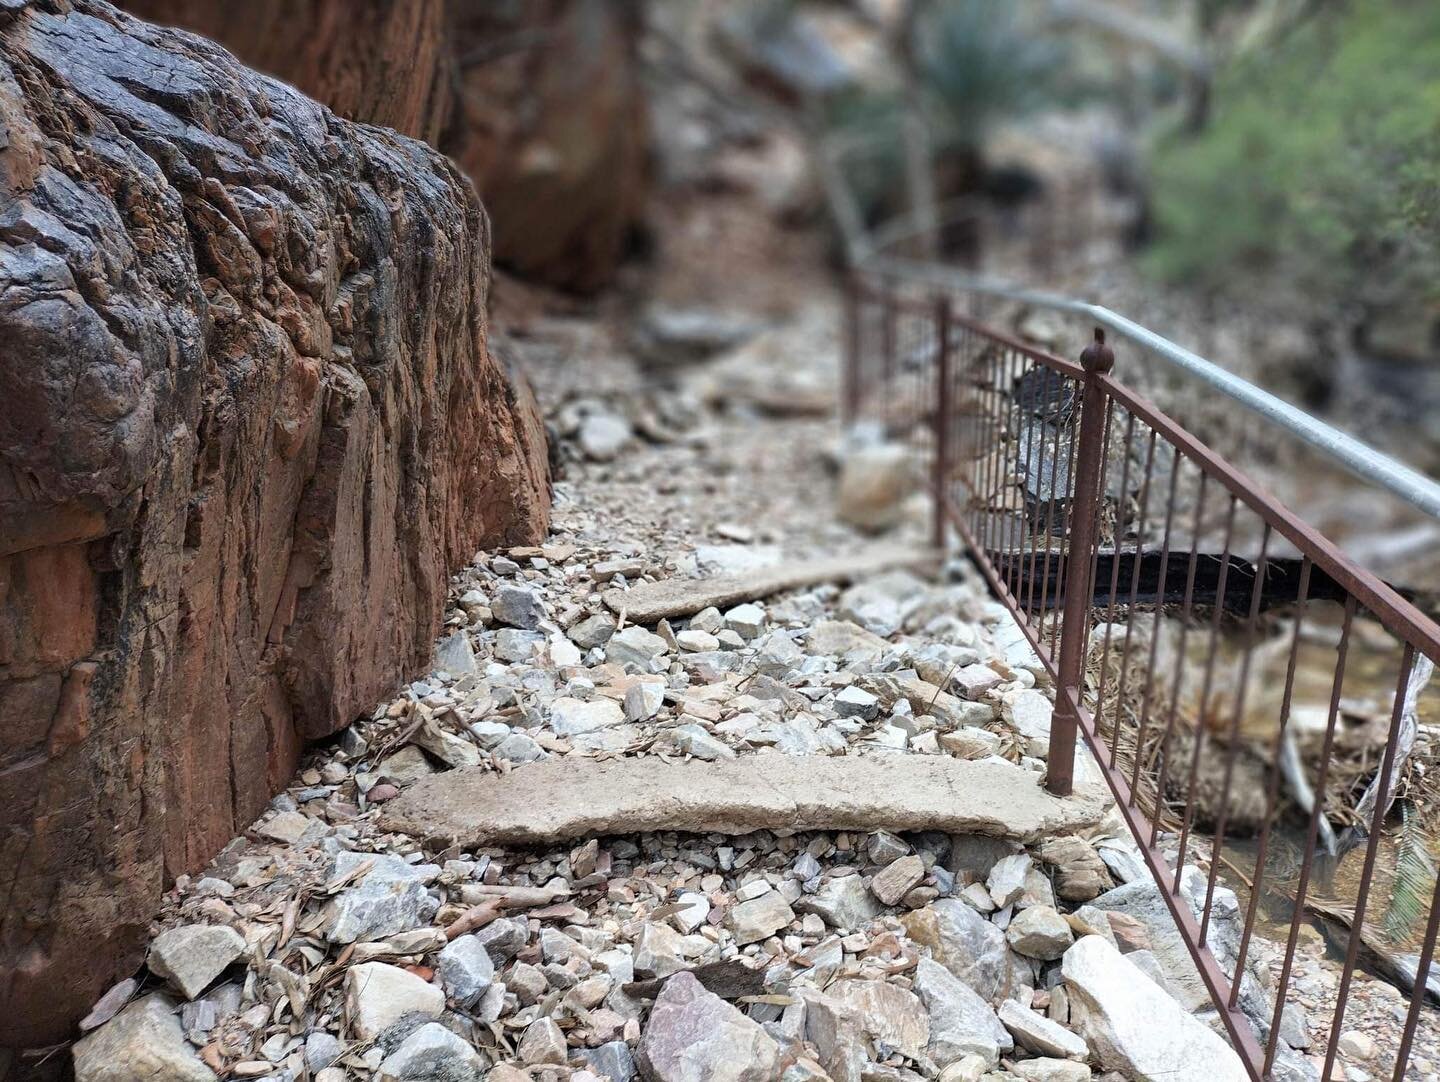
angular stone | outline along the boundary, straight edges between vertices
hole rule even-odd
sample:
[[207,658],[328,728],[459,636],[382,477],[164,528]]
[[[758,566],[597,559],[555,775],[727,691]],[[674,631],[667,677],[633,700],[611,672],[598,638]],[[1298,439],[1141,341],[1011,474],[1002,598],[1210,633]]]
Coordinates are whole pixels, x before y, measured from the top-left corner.
[[711,761],[734,758],[736,754],[732,748],[712,735],[701,726],[692,723],[679,726],[672,730],[672,737],[677,748],[683,753],[703,761]]
[[724,615],[726,629],[736,633],[746,640],[754,639],[763,633],[767,622],[765,611],[756,604],[746,603],[731,608]]
[[382,807],[382,829],[476,845],[539,843],[600,835],[650,831],[748,833],[760,829],[817,830],[933,830],[961,834],[986,834],[1023,840],[1095,824],[1102,815],[1105,796],[1099,789],[1077,786],[1075,796],[1061,799],[1046,792],[1035,775],[1007,762],[913,756],[905,763],[905,785],[895,785],[895,767],[882,758],[866,756],[794,756],[766,754],[712,763],[667,763],[657,757],[577,761],[569,757],[555,757],[501,774],[479,769],[456,769],[422,780]]
[[919,997],[897,985],[879,980],[847,980],[834,981],[827,989],[827,994],[857,1010],[862,1020],[862,1027],[872,1039],[883,1046],[899,1050],[912,1059],[918,1059],[930,1040],[929,1016]]
[[492,752],[497,758],[516,763],[529,763],[545,758],[546,753],[539,743],[527,734],[519,732],[512,732],[493,747]]
[[815,1046],[821,1063],[833,1082],[861,1082],[862,1072],[869,1061],[864,1046],[865,1041],[861,1017],[855,1008],[811,987],[801,986],[797,992],[804,1006],[804,1038]]
[[306,1036],[303,1054],[306,1066],[314,1074],[334,1063],[344,1051],[344,1044],[333,1035],[322,1030],[315,1030]]
[[76,1082],[132,1082],[136,1079],[164,1079],[168,1082],[215,1082],[216,1077],[186,1040],[172,1000],[159,993],[146,996],[128,1005],[109,1022],[87,1035],[75,1044],[72,1055]]
[[546,639],[541,633],[510,628],[505,628],[498,632],[494,649],[495,656],[501,660],[512,663],[520,663],[530,661]]
[[879,714],[880,701],[877,696],[856,686],[851,686],[845,688],[834,697],[834,709],[837,716],[844,717],[855,717],[864,720],[872,720]]
[[437,905],[418,878],[402,879],[371,875],[334,897],[328,905],[329,919],[325,934],[331,943],[348,943],[377,939],[416,928],[428,914],[433,913]]
[[1058,960],[1073,943],[1073,933],[1065,918],[1054,909],[1045,905],[1035,905],[1022,910],[1013,917],[1005,933],[1007,940],[1016,952],[1026,957],[1047,961]]
[[718,650],[720,646],[718,638],[714,635],[707,632],[695,629],[688,629],[678,633],[676,637],[677,643],[682,650],[688,652],[712,652]]
[[188,925],[169,930],[156,937],[151,945],[147,963],[152,973],[167,980],[189,1000],[194,999],[245,951],[245,939],[231,928],[218,925]]
[[478,667],[469,635],[462,631],[457,631],[443,639],[437,646],[434,663],[436,669],[446,671],[456,678],[475,673]]
[[1031,1052],[1046,1056],[1083,1060],[1087,1058],[1089,1050],[1084,1040],[1056,1022],[1026,1007],[1014,1000],[1007,1000],[1001,1005],[998,1015],[1000,1021],[1009,1031],[1020,1045]]
[[527,923],[522,919],[499,918],[474,933],[473,937],[484,946],[492,961],[497,966],[505,964],[526,946],[529,934]]
[[445,995],[441,988],[404,969],[381,962],[368,962],[352,966],[346,971],[345,984],[347,1008],[356,1036],[363,1040],[373,1039],[399,1019],[410,1014],[418,1014],[437,1019],[445,1009]]
[[636,1067],[628,1045],[623,1040],[611,1041],[594,1048],[581,1050],[581,1055],[594,1073],[613,1082],[629,1082],[635,1076]]
[[567,1056],[565,1036],[554,1020],[548,1017],[540,1017],[528,1026],[517,1047],[517,1052],[521,1060],[528,1065],[554,1064],[559,1065],[565,1064]]
[[1074,902],[1089,902],[1111,888],[1112,881],[1104,862],[1094,848],[1080,836],[1071,835],[1044,840],[1036,849],[1036,854],[1041,861],[1056,868],[1056,892],[1061,899]]
[[631,625],[613,634],[605,645],[606,659],[615,664],[636,666],[642,674],[652,672],[652,662],[668,651],[669,646],[664,639],[637,625]]
[[1011,1069],[1012,1074],[1025,1082],[1088,1082],[1093,1077],[1089,1065],[1068,1060],[1041,1057],[1018,1062]]
[[941,1068],[971,1055],[981,1055],[987,1068],[996,1067],[1001,1054],[1013,1050],[1013,1040],[989,1004],[967,985],[934,960],[922,956],[917,964],[913,986],[929,1014],[930,1038],[926,1053]]
[[888,706],[903,700],[916,715],[930,714],[948,728],[984,725],[994,718],[993,708],[987,704],[962,700],[932,684],[917,677],[884,673],[867,675],[862,682]]
[[642,927],[634,942],[633,966],[636,977],[646,979],[669,976],[687,967],[683,954],[683,937],[673,929],[663,923],[649,922]]
[[1143,1082],[1244,1082],[1249,1076],[1237,1055],[1221,1037],[1197,1020],[1099,936],[1084,936],[1063,956],[1062,971],[1075,1018],[1079,1006],[1077,1028],[1102,1066]]
[[623,704],[623,711],[626,719],[632,722],[637,722],[647,720],[657,715],[663,705],[665,687],[663,681],[656,679],[637,680],[626,689]]
[[400,1082],[478,1082],[489,1063],[471,1045],[440,1023],[431,1022],[418,1026],[379,1066],[379,1082],[394,1079]]
[[760,896],[733,906],[726,915],[726,922],[734,934],[737,944],[743,945],[765,939],[786,927],[795,919],[795,914],[782,895],[776,891],[769,891]]
[[499,586],[491,606],[494,617],[497,621],[510,627],[528,631],[535,631],[545,614],[538,594],[533,588],[506,583]]
[[933,958],[988,1002],[999,1003],[1011,987],[1010,952],[1003,932],[962,901],[954,899],[939,899],[928,907],[902,915],[901,922],[912,940],[930,949]]
[[550,727],[558,736],[574,736],[622,724],[627,720],[620,704],[608,698],[585,700],[567,697],[554,699],[550,707]]
[[887,905],[895,905],[925,878],[926,871],[923,859],[917,855],[910,855],[899,858],[875,874],[872,879],[870,889],[880,901]]
[[603,645],[613,636],[617,625],[615,619],[603,613],[592,615],[580,621],[568,629],[568,637],[579,647],[586,650]]
[[1026,878],[1033,862],[1027,853],[1021,853],[1001,858],[994,864],[985,883],[996,908],[1002,908],[1015,902],[1020,898],[1025,889]]
[[881,903],[865,886],[859,875],[830,878],[814,894],[804,895],[794,905],[796,912],[817,914],[830,926],[842,932],[856,931],[864,928],[883,911]]
[[645,1076],[655,1082],[772,1082],[779,1074],[780,1047],[762,1028],[719,997],[707,991],[690,973],[679,973],[666,982],[656,1000],[639,1046],[638,1057]]
[[1002,709],[1003,716],[1019,734],[1042,746],[1049,740],[1053,707],[1051,701],[1042,693],[1032,688],[1012,692],[1005,697]]
[[470,1008],[476,1005],[494,980],[494,964],[485,943],[472,934],[460,936],[450,942],[438,954],[436,967],[437,973],[448,995],[462,1007]]
[[951,683],[965,698],[973,700],[981,697],[986,692],[999,685],[1003,680],[999,673],[987,665],[976,663],[961,668],[952,675]]

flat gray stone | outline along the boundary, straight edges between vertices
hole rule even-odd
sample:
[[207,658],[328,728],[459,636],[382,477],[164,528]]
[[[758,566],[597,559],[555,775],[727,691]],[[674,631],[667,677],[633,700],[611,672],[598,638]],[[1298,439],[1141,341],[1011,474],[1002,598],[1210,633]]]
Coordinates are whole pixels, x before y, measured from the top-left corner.
[[1141,1082],[1245,1082],[1249,1077],[1238,1056],[1223,1039],[1195,1018],[1099,935],[1082,937],[1063,957],[1062,972],[1079,1033],[1102,1066]]
[[148,966],[155,975],[166,979],[188,999],[193,1000],[232,963],[245,951],[245,939],[231,928],[221,925],[186,925],[161,933],[151,944],[147,961]]
[[73,1050],[74,1069],[77,1082],[131,1082],[135,1079],[163,1079],[175,1082],[215,1082],[215,1076],[184,1037],[180,1020],[174,1013],[174,1002],[158,992],[131,1003],[111,1020],[76,1043]]
[[599,762],[560,757],[524,765],[504,774],[477,769],[457,769],[417,781],[402,796],[383,805],[382,829],[468,845],[544,843],[598,835],[670,830],[740,834],[762,829],[940,831],[1027,840],[1095,825],[1103,813],[1106,795],[1098,787],[1078,788],[1074,796],[1061,799],[1045,791],[1037,774],[1000,760],[968,761],[942,757],[907,756],[902,767],[892,757],[856,755],[837,757],[760,754],[715,762],[667,762],[657,756]]
[[1013,1050],[1014,1042],[990,1005],[971,988],[936,961],[922,956],[916,968],[913,987],[929,1014],[930,1034],[927,1054],[942,1068],[969,1055],[981,1055],[989,1069],[998,1065],[1000,1055]]
[[711,1082],[720,1078],[732,1082],[768,1082],[777,1077],[781,1049],[763,1028],[719,997],[705,990],[697,979],[689,973],[680,973],[668,980],[656,1000],[637,1052],[645,1076],[655,1082]]

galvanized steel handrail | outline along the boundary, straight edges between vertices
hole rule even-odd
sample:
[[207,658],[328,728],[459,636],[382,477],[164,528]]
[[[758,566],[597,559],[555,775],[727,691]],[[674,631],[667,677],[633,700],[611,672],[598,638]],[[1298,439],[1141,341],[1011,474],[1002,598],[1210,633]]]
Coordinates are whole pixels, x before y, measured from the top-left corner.
[[862,268],[896,279],[1029,304],[1039,308],[1084,317],[1142,348],[1257,413],[1269,423],[1288,432],[1312,446],[1356,476],[1383,489],[1433,518],[1440,519],[1440,482],[1405,465],[1153,331],[1104,306],[1052,292],[1035,290],[965,273],[931,262],[873,253],[861,253]]

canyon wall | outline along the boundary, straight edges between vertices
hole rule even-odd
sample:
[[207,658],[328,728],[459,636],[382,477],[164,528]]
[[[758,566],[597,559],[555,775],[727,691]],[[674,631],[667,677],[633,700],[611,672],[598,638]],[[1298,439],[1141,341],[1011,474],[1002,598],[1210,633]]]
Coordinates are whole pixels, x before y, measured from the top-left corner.
[[486,348],[490,226],[468,180],[432,148],[384,129],[351,123],[201,39],[145,24],[97,0],[0,0],[0,1046],[62,1040],[96,995],[139,962],[146,926],[170,877],[198,867],[251,821],[290,776],[303,742],[338,730],[426,664],[440,620],[449,571],[480,547],[531,542],[543,535],[549,506],[544,437],[532,403]]
[[348,118],[388,126],[427,140],[455,160],[473,180],[495,224],[495,261],[528,280],[589,293],[611,282],[642,212],[648,185],[649,134],[640,49],[644,10],[639,0],[257,0],[123,0],[123,7],[149,21],[185,27],[223,44],[247,63],[285,80]]

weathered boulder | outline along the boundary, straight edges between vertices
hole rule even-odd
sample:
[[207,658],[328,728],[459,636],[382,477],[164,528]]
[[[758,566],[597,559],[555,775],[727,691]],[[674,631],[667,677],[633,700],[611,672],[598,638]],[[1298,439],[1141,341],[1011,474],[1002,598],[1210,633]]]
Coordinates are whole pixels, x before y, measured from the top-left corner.
[[218,42],[253,69],[279,76],[346,119],[385,126],[435,145],[449,118],[452,101],[450,40],[444,0],[289,0],[255,0],[242,4],[196,0],[124,0],[118,6],[150,22],[181,27]]
[[343,121],[290,88],[246,69],[214,44],[142,23],[97,0],[52,5],[13,0],[0,6],[0,469],[0,865],[7,901],[0,913],[0,1045],[59,1041],[104,987],[137,965],[166,879],[201,864],[255,818],[291,773],[303,742],[339,729],[428,661],[439,626],[449,572],[481,546],[535,541],[546,525],[546,455],[534,408],[487,351],[488,222],[467,181],[440,155],[400,135]]
[[456,0],[254,0],[240,5],[222,0],[124,0],[123,6],[151,21],[175,23],[218,41],[254,67],[282,78],[350,119],[384,125],[426,140],[451,157],[472,178],[494,220],[496,260],[525,277],[569,289],[591,291],[608,283],[642,214],[647,185],[648,119],[640,62],[641,12],[638,4],[598,0],[532,0],[526,3],[467,3]]
[[1100,936],[1085,936],[1063,956],[1062,970],[1075,1028],[1103,1067],[1142,1082],[1239,1082],[1247,1076],[1240,1060],[1224,1039],[1201,1023]]
[[459,90],[451,123],[440,145],[473,179],[495,223],[496,260],[525,277],[588,293],[608,283],[640,218],[647,190],[649,149],[648,114],[639,51],[644,22],[641,4],[611,0],[532,0],[523,4],[450,2],[451,31],[456,50]]

